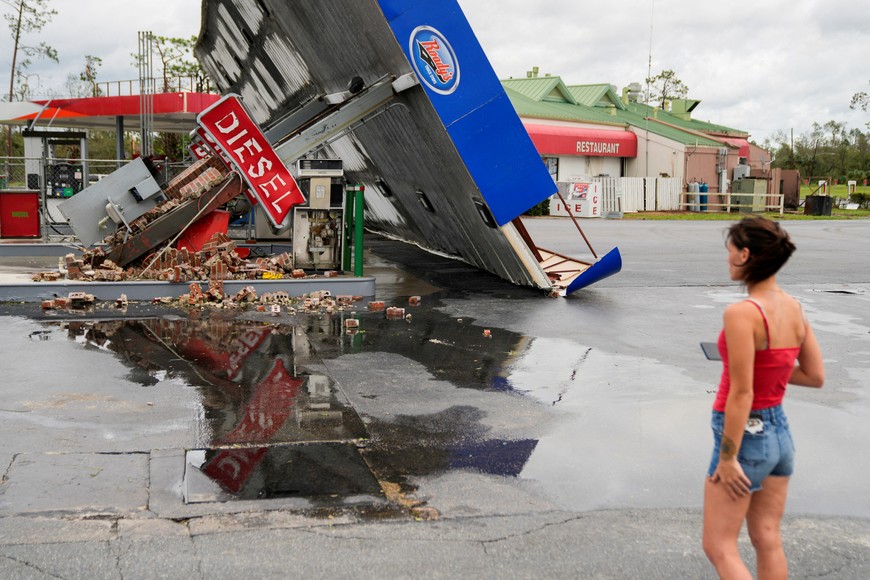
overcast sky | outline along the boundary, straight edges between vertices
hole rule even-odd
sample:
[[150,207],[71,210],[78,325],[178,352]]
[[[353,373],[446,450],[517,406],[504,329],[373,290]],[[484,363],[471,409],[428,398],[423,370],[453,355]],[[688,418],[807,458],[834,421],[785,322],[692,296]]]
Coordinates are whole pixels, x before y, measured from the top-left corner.
[[[459,0],[499,78],[522,77],[535,65],[542,74],[560,75],[566,84],[611,83],[620,89],[633,81],[644,82],[652,55],[652,74],[671,68],[689,88],[689,97],[703,101],[694,111],[694,117],[748,131],[759,142],[777,131],[806,133],[813,123],[834,120],[865,131],[870,114],[849,109],[852,94],[870,88],[870,3],[866,0],[768,0],[717,2],[690,0],[629,0],[607,3],[572,0],[551,0],[545,3],[528,0]],[[58,51],[61,65],[33,63],[31,72],[39,71],[43,88],[63,89],[68,73],[81,71],[86,53],[103,58],[99,81],[137,78],[130,54],[137,52],[137,31],[149,30],[159,36],[193,36],[199,33],[201,3],[197,0],[149,0],[122,4],[115,0],[49,0],[58,13],[39,37]],[[8,87],[11,41],[7,33],[0,38],[0,80]],[[7,12],[9,7],[0,2],[0,10]]]

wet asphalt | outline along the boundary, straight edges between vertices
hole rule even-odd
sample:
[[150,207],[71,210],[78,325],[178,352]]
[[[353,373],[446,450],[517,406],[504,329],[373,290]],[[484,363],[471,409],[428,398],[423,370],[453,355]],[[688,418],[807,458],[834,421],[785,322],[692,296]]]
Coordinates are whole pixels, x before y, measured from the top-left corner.
[[[367,236],[366,274],[377,277],[376,293],[343,312],[320,315],[180,309],[132,303],[125,311],[99,304],[94,310],[42,312],[38,305],[0,304],[1,395],[0,574],[10,578],[285,576],[292,573],[348,577],[473,577],[713,578],[700,547],[701,490],[710,452],[709,412],[720,367],[705,358],[698,343],[716,340],[723,307],[744,294],[727,279],[722,222],[583,220],[581,225],[599,256],[619,246],[624,271],[562,300],[516,286],[462,264],[375,236]],[[783,534],[793,577],[870,578],[870,461],[861,450],[870,435],[870,220],[785,222],[799,249],[780,277],[780,284],[803,302],[824,351],[828,381],[823,390],[792,388],[785,403],[799,451]],[[563,218],[526,219],[528,233],[543,248],[582,258],[593,258],[571,222]],[[405,308],[405,317],[393,320],[366,307],[372,299]],[[359,318],[359,329],[347,332],[346,318]]]

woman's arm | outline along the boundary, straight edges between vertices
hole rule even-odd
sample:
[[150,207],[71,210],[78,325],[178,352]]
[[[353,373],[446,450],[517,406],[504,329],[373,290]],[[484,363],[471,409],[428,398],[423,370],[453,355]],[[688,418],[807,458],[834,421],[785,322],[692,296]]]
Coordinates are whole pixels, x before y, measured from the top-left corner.
[[719,464],[713,478],[714,483],[721,482],[732,499],[736,499],[748,493],[751,483],[744,473],[737,459],[746,423],[750,413],[753,397],[753,378],[755,351],[754,318],[758,313],[752,305],[744,302],[735,304],[727,308],[724,315],[724,324],[729,364],[730,388],[725,407],[725,420],[720,452]]
[[807,324],[807,333],[801,348],[800,354],[797,359],[798,363],[792,372],[789,383],[795,385],[819,388],[823,386],[824,380],[824,366],[821,351],[811,326]]

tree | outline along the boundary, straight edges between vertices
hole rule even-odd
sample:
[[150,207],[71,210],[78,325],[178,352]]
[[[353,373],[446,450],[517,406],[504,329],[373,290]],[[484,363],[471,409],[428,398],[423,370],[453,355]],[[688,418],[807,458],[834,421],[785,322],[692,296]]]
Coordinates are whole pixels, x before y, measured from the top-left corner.
[[97,72],[102,63],[102,59],[91,55],[85,55],[85,68],[79,75],[80,81],[87,83],[91,89],[90,92],[92,96],[98,96],[102,93],[96,82]]
[[82,97],[99,96],[103,93],[96,80],[98,68],[102,63],[102,59],[91,55],[86,55],[84,69],[78,74],[72,73],[68,74],[65,87],[69,96],[78,98]]
[[[193,54],[193,48],[196,42],[196,36],[188,38],[156,36],[153,39],[153,45],[160,62],[162,79],[162,92],[169,92],[183,90],[206,92],[211,88],[209,78]],[[138,68],[142,56],[134,53],[132,57],[134,67]]]
[[678,78],[673,70],[664,70],[657,75],[646,79],[648,87],[647,104],[656,103],[658,107],[664,110],[667,103],[676,98],[683,98],[688,94],[689,88]]
[[164,90],[168,91],[172,88],[169,79],[184,80],[183,86],[179,81],[179,88],[199,92],[203,92],[209,89],[209,79],[203,68],[193,55],[193,49],[197,40],[196,35],[186,39],[182,38],[157,37],[157,49],[164,66]]
[[855,109],[859,108],[866,112],[870,103],[870,95],[865,91],[859,91],[853,95],[851,101],[850,108]]
[[[12,12],[3,15],[8,25],[13,41],[8,99],[10,103],[16,98],[16,82],[19,87],[19,95],[22,99],[27,96],[29,89],[29,76],[25,72],[32,62],[32,58],[46,58],[58,62],[57,52],[44,41],[34,46],[24,43],[24,36],[30,33],[39,32],[58,12],[48,8],[49,0],[3,0],[5,4],[13,8]],[[12,152],[12,135],[11,128],[7,126],[7,158]]]

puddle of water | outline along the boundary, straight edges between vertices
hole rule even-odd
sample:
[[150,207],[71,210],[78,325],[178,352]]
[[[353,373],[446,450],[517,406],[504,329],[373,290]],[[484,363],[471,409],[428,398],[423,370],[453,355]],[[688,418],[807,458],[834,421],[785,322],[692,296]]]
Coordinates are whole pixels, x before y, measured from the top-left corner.
[[69,337],[87,347],[111,351],[130,368],[128,379],[145,387],[168,381],[198,390],[201,409],[190,420],[204,423],[195,430],[206,435],[201,442],[204,446],[273,444],[287,442],[360,440],[367,437],[364,425],[331,377],[317,369],[323,365],[308,341],[306,332],[293,326],[275,328],[261,323],[216,319],[155,318],[143,320],[68,322],[62,324]]
[[381,487],[354,446],[346,444],[310,444],[244,448],[198,449],[188,451],[186,455],[183,494],[185,503],[198,503],[281,498],[333,499],[340,496],[346,504],[348,498],[365,499],[370,503],[383,498]]

